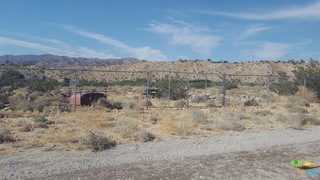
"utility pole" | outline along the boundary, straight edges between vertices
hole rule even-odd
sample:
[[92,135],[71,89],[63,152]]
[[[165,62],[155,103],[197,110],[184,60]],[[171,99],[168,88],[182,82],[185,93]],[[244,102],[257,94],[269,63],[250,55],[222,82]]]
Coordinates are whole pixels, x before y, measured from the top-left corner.
[[74,73],[74,112],[76,112],[76,106],[77,94],[76,90],[77,86],[77,70],[75,70]]

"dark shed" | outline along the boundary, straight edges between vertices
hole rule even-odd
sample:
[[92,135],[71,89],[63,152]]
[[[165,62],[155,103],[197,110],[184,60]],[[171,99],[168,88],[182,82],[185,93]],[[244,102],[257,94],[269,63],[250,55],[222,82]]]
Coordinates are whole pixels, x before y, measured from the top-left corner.
[[[76,105],[79,106],[85,106],[92,105],[92,103],[97,101],[98,99],[102,98],[106,98],[106,95],[104,93],[98,92],[93,92],[91,93],[77,93],[76,96]],[[69,102],[70,104],[74,104],[75,100],[75,96],[73,94],[71,97],[70,95]]]

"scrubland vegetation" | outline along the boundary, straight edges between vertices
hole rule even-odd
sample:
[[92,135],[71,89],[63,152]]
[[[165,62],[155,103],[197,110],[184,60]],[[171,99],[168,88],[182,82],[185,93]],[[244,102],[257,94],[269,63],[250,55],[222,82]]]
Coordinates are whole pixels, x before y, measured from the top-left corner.
[[[77,112],[73,112],[66,95],[71,95],[71,90],[66,81],[45,80],[33,79],[27,81],[22,78],[20,74],[14,71],[4,71],[0,77],[1,81],[0,104],[0,154],[26,150],[35,147],[44,147],[48,150],[79,150],[90,149],[94,151],[110,148],[118,144],[129,142],[137,142],[158,141],[179,138],[193,138],[219,135],[233,131],[240,131],[246,133],[267,130],[286,128],[291,128],[299,130],[309,126],[320,125],[320,116],[318,100],[319,96],[319,80],[310,81],[306,88],[294,82],[289,82],[284,74],[272,85],[268,104],[257,100],[244,100],[232,98],[237,95],[241,95],[251,91],[259,91],[249,84],[238,85],[234,84],[227,89],[227,106],[219,107],[220,99],[209,100],[201,94],[203,81],[194,81],[190,90],[194,95],[191,99],[187,100],[186,90],[178,77],[172,80],[171,93],[166,92],[168,78],[164,77],[158,84],[159,91],[155,98],[146,101],[146,97],[141,95],[145,88],[144,79],[133,80],[127,85],[121,83],[108,85],[107,99],[102,99],[89,107],[78,107]],[[295,72],[299,75],[297,81],[301,80],[306,76],[315,73],[311,65],[305,69],[299,69]],[[105,84],[101,84],[83,81],[82,88],[97,89]],[[219,87],[207,85],[206,92],[221,93]],[[111,106],[121,106],[121,108],[105,108]],[[10,108],[5,109],[4,104],[9,104]],[[151,107],[146,110],[146,102]],[[171,102],[166,100],[170,95]]]

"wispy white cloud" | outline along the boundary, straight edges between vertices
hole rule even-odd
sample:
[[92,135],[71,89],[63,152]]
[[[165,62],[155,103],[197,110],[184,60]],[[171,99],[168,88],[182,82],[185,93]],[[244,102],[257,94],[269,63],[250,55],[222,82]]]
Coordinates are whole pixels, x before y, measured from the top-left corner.
[[305,6],[303,6],[289,7],[276,10],[272,10],[268,12],[247,13],[228,13],[222,12],[202,11],[196,11],[196,12],[213,15],[227,16],[241,19],[252,20],[269,20],[290,19],[304,19],[308,20],[313,19],[320,19],[320,2],[318,2]]
[[243,51],[243,55],[249,55],[247,54],[253,55],[255,60],[278,60],[283,58],[290,53],[291,53],[296,50],[302,48],[306,45],[311,43],[311,40],[305,40],[305,41],[297,43],[288,43],[268,42],[260,42],[252,43],[259,48],[257,48]]
[[27,48],[39,50],[52,53],[70,53],[68,52],[63,50],[48,46],[37,43],[29,42],[15,39],[4,37],[0,37],[0,44],[5,45],[12,45],[16,46],[25,47]]
[[126,44],[122,42],[104,35],[99,34],[86,31],[83,30],[74,26],[68,25],[54,24],[76,34],[96,40],[102,43],[112,46],[116,48],[120,51],[126,53],[139,59],[152,60],[167,60],[167,57],[159,50],[153,49],[147,46],[145,47],[139,47],[137,48],[131,47]]
[[253,51],[252,53],[254,56],[256,58],[260,60],[265,59],[274,60],[279,59],[285,56],[294,46],[289,44],[283,43],[266,42],[262,44],[261,44],[259,48]]
[[271,27],[269,27],[259,24],[260,25],[255,25],[250,27],[237,37],[235,38],[235,42],[238,42],[242,40],[253,36],[259,33],[260,32],[265,31],[271,29]]
[[59,47],[54,47],[37,43],[20,40],[11,38],[4,37],[0,37],[0,45],[6,45],[17,46],[36,50],[41,51],[44,53],[54,54],[71,56],[76,57],[98,58],[112,58],[116,57],[110,54],[107,54],[103,52],[98,52],[94,50],[87,47],[84,47],[74,48],[63,42],[59,40],[48,39],[44,38],[38,38],[31,36],[29,36],[36,39],[40,39],[47,42],[51,42],[52,43],[61,46]]
[[105,52],[99,52],[94,50],[87,47],[79,47],[77,50],[77,52],[78,56],[82,57],[99,58],[103,59],[112,58],[116,58],[115,56],[110,54],[106,54]]
[[150,23],[149,26],[148,30],[155,33],[164,35],[168,35],[170,38],[170,44],[180,46],[189,46],[200,54],[208,56],[211,53],[212,49],[218,45],[220,40],[220,37],[210,34],[211,30],[207,27],[204,27],[193,25],[192,24],[174,20],[175,25],[170,25],[172,24],[153,22],[155,23]]

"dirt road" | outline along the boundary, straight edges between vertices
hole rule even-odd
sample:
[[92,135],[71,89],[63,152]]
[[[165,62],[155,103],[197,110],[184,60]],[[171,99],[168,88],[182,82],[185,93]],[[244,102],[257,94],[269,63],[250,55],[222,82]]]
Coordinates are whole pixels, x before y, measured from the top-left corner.
[[172,159],[172,160],[153,161],[138,163],[123,164],[118,166],[110,166],[102,168],[93,168],[83,171],[78,171],[56,175],[53,176],[49,179],[250,179],[254,180],[259,179],[320,179],[320,174],[316,175],[308,175],[300,173],[297,174],[297,170],[290,166],[291,159],[308,160],[319,163],[320,161],[319,151],[320,147],[320,141],[316,142],[306,143],[297,145],[293,144],[284,146],[274,146],[264,150],[254,151],[241,151],[234,153],[224,153],[216,155]]
[[300,174],[296,176],[297,170],[290,166],[290,161],[295,160],[310,161],[316,165],[320,165],[320,127],[304,129],[303,131],[290,129],[269,131],[253,133],[232,133],[227,135],[197,139],[186,139],[167,142],[156,142],[136,144],[129,144],[121,145],[113,149],[97,153],[87,152],[48,152],[40,149],[36,150],[32,150],[16,155],[5,156],[0,158],[0,175],[5,179],[24,179],[28,178],[33,179],[320,179],[320,174],[312,175]]

